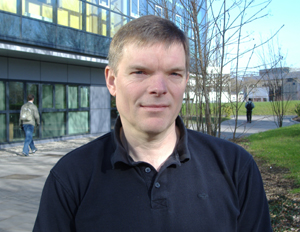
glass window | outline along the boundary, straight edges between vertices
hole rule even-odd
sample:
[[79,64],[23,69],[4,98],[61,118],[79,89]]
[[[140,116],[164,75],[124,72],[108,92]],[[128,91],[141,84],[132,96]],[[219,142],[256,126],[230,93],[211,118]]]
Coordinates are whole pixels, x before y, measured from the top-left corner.
[[107,7],[109,7],[109,0],[87,0],[87,2],[91,2],[92,3],[101,5]]
[[62,136],[66,134],[65,131],[65,121],[66,123],[65,116],[65,112],[57,112],[53,113],[43,113],[42,116],[42,138],[55,137]]
[[84,86],[80,88],[81,100],[81,107],[89,107],[89,88],[90,87]]
[[127,17],[120,15],[119,14],[111,13],[111,35],[109,36],[113,37],[118,30],[124,25],[128,22],[127,19]]
[[78,87],[76,86],[69,86],[68,89],[68,108],[70,109],[74,109],[78,108]]
[[21,82],[9,82],[9,109],[12,110],[20,110],[22,105],[24,104],[24,96],[23,83]]
[[38,84],[27,84],[27,97],[29,94],[33,94],[35,98],[34,99],[34,103],[37,107],[38,109],[39,105],[39,99],[38,88]]
[[6,115],[4,114],[0,114],[0,142],[6,142]]
[[137,17],[135,18],[139,17],[139,0],[131,0],[131,14],[129,14],[133,17]]
[[86,30],[89,32],[102,35],[105,36],[107,36],[107,31],[108,15],[108,11],[92,5],[87,5],[86,10],[87,11],[86,16]]
[[67,0],[58,0],[58,13],[57,11],[58,17],[58,24],[65,26],[71,27],[77,29],[82,29],[82,2],[78,0],[71,0],[73,1]]
[[53,108],[53,86],[51,85],[43,84],[42,87],[42,108]]
[[69,134],[76,134],[89,133],[89,112],[87,111],[84,111],[80,112],[69,112],[68,124]]
[[9,114],[9,141],[16,141],[23,140],[25,138],[24,133],[20,128],[19,125],[19,113],[13,113]]
[[5,104],[6,106],[6,95],[5,86],[5,82],[1,81],[0,81],[0,110],[4,110],[6,109]]
[[111,0],[111,9],[119,13],[122,13],[128,15],[128,1],[126,0]]
[[31,17],[37,19],[50,22],[53,22],[53,7],[51,3],[51,0],[22,0],[22,14],[25,16]]
[[0,0],[0,10],[5,11],[12,13],[15,13],[16,15],[17,11],[17,0]]
[[66,107],[66,94],[65,85],[60,84],[56,84],[55,87],[55,108],[58,109],[65,109]]

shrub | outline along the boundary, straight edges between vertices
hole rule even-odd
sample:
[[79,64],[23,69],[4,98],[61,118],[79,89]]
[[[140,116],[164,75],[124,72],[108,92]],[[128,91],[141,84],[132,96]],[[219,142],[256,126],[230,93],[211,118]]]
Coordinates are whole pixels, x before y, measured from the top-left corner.
[[298,117],[300,117],[300,104],[296,104],[295,107],[295,111]]
[[222,108],[222,114],[226,116],[224,117],[230,117],[232,113],[231,107],[227,105],[224,105]]

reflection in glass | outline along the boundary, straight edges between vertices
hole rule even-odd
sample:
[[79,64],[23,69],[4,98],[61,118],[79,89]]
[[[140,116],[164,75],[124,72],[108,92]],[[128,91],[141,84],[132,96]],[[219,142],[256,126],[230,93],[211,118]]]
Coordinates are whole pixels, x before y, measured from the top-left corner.
[[108,11],[92,5],[87,4],[86,11],[86,30],[89,32],[105,36],[107,36],[107,31],[108,15]]
[[38,109],[39,105],[39,99],[38,88],[38,84],[27,84],[27,94],[26,98],[29,94],[33,94],[35,98],[34,99],[34,103],[37,107]]
[[65,109],[66,107],[66,94],[65,85],[60,84],[56,84],[55,87],[55,108],[58,109]]
[[69,86],[68,89],[68,108],[70,109],[74,109],[78,108],[78,87],[76,86]]
[[89,107],[89,87],[85,86],[84,86],[80,88],[81,92],[81,107]]
[[76,134],[89,133],[89,112],[87,111],[84,111],[80,112],[69,112],[68,124],[69,134]]
[[42,108],[53,108],[53,87],[54,86],[50,85],[43,84],[42,87]]
[[43,113],[42,116],[42,138],[56,137],[65,135],[65,113],[63,112],[58,112],[54,113]]
[[92,2],[90,3],[98,4],[104,6],[109,7],[109,0],[87,0],[87,2]]
[[128,1],[126,0],[111,0],[111,9],[117,12],[122,13],[128,15]]
[[131,16],[133,17],[137,17],[135,18],[139,17],[139,0],[131,0]]
[[12,110],[20,110],[22,105],[24,104],[24,98],[23,83],[21,82],[9,82],[9,109]]
[[0,0],[0,10],[12,13],[15,13],[16,15],[17,11],[17,6],[16,1],[18,0]]
[[1,81],[0,82],[0,110],[5,110],[6,95],[5,86],[5,82]]
[[25,16],[49,22],[53,22],[53,7],[51,3],[51,0],[23,0],[22,5],[22,14]]
[[6,142],[6,115],[4,114],[0,114],[0,142]]
[[58,9],[57,13],[58,17],[58,24],[65,26],[71,27],[77,29],[82,29],[82,2],[78,0],[71,0],[73,1],[67,0],[58,0]]
[[19,141],[24,139],[25,138],[24,133],[20,128],[19,125],[19,113],[13,113],[9,114],[9,141]]
[[111,32],[110,36],[113,37],[118,30],[124,25],[128,22],[127,17],[117,14],[113,13],[111,13]]

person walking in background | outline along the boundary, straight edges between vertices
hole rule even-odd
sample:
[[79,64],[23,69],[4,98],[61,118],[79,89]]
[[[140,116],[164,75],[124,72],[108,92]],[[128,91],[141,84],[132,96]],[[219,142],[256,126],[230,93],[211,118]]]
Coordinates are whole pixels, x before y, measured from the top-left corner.
[[247,123],[251,123],[252,119],[252,109],[255,107],[254,102],[253,104],[251,97],[250,99],[249,97],[248,102],[246,102],[245,107],[247,111],[246,116],[247,114]]
[[33,94],[29,94],[27,98],[28,102],[24,104],[21,108],[20,116],[19,121],[19,126],[23,129],[25,134],[25,138],[23,150],[22,155],[27,156],[29,155],[29,146],[33,154],[34,153],[38,150],[37,149],[34,144],[33,139],[33,134],[35,125],[35,121],[38,127],[40,123],[40,119],[37,107],[33,104],[34,99],[34,95]]

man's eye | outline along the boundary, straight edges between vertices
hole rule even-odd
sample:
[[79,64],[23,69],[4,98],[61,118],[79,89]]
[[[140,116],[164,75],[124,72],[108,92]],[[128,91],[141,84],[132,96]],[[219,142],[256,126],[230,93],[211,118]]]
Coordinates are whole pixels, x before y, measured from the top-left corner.
[[170,74],[173,76],[178,76],[178,77],[182,75],[180,74],[175,72]]
[[142,71],[136,71],[133,73],[138,74],[144,74],[144,72]]

